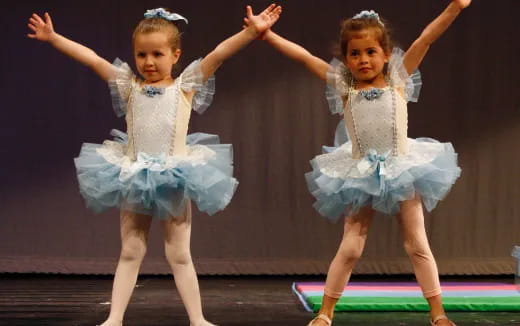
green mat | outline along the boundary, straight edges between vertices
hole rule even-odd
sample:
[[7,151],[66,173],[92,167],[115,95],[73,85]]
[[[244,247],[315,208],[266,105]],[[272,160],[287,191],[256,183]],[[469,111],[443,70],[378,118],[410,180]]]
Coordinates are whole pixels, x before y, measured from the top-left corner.
[[[416,283],[388,282],[367,282],[365,283],[351,283],[345,289],[336,306],[336,311],[429,311],[428,305]],[[441,284],[443,291],[443,302],[445,310],[450,311],[520,311],[520,291],[514,284],[494,283],[473,283],[450,282]],[[294,283],[293,288],[307,310],[317,312],[321,306],[324,283]]]

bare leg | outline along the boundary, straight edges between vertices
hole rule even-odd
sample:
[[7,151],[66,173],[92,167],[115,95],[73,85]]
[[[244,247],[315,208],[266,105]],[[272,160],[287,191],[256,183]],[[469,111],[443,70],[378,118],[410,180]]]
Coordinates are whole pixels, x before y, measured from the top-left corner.
[[202,312],[200,292],[196,272],[192,260],[190,250],[191,220],[191,203],[188,202],[183,216],[171,218],[163,222],[164,230],[165,254],[173,273],[177,288],[188,314],[191,326],[208,326],[213,325],[205,320]]
[[137,280],[138,272],[146,251],[146,246],[147,238],[151,222],[151,217],[144,215],[122,210],[120,215],[121,235],[122,246],[121,253],[115,275],[113,286],[110,313],[108,319],[100,326],[118,326],[122,325],[123,317]]
[[[362,207],[358,213],[345,219],[343,239],[339,247],[338,251],[329,268],[322,304],[319,314],[323,314],[332,319],[335,305],[341,296],[344,288],[350,277],[355,264],[362,254],[374,212],[372,208],[366,207]],[[325,326],[327,325],[323,320],[317,319],[310,324],[313,326]]]
[[[437,316],[445,314],[442,304],[441,290],[437,266],[429,245],[425,229],[422,204],[420,198],[401,202],[401,212],[399,216],[399,221],[404,243],[404,247],[412,262],[414,270],[417,280],[430,307],[430,313],[432,320]],[[451,326],[450,320],[439,320],[435,325],[442,326]]]

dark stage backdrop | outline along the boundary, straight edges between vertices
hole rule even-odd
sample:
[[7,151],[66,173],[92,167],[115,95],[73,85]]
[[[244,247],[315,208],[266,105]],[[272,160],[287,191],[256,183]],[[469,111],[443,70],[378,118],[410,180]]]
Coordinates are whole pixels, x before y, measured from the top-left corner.
[[[171,7],[190,19],[184,34],[183,53],[179,70],[193,60],[211,51],[220,41],[241,29],[246,1],[40,1],[10,1],[2,3],[0,67],[1,106],[0,133],[0,272],[113,273],[119,252],[118,212],[114,210],[98,215],[86,209],[78,191],[73,161],[83,142],[102,143],[112,128],[125,129],[124,120],[114,117],[107,87],[93,72],[60,54],[48,45],[26,38],[26,21],[32,12],[50,11],[58,32],[90,47],[109,60],[119,57],[133,66],[130,38],[133,28],[146,9],[162,6]],[[195,211],[192,241],[193,257],[201,274],[300,274],[325,273],[339,243],[343,223],[330,223],[315,212],[303,175],[310,169],[308,161],[321,151],[321,145],[331,144],[338,118],[329,114],[324,96],[324,84],[299,65],[281,55],[258,40],[224,64],[217,73],[217,92],[214,103],[203,116],[192,115],[190,130],[220,134],[222,142],[234,144],[236,175],[241,184],[227,210],[210,217]],[[458,152],[463,174],[449,195],[426,220],[430,241],[442,274],[493,274],[513,272],[512,246],[520,243],[520,154],[519,47],[517,15],[520,9],[519,0],[477,0],[432,47],[421,67],[424,83],[419,104],[409,104],[409,137],[427,136],[443,141],[451,141]],[[331,58],[340,20],[364,9],[375,9],[392,23],[397,41],[403,47],[410,45],[428,23],[446,7],[448,0],[343,1],[329,0],[299,1],[282,1],[284,12],[274,30],[325,59]],[[411,267],[405,254],[395,218],[380,215],[373,225],[364,255],[356,269],[356,273],[411,273]],[[169,273],[163,255],[161,233],[158,223],[154,223],[142,273]],[[257,11],[270,3],[266,1],[250,1]]]

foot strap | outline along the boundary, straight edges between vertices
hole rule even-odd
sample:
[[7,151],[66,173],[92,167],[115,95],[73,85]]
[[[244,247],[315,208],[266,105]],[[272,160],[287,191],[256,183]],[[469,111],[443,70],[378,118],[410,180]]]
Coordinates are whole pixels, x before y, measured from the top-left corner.
[[324,321],[327,325],[327,326],[331,326],[332,325],[332,321],[331,320],[327,315],[323,314],[320,314],[312,320],[308,325],[308,326],[312,326],[315,320],[320,320]]
[[456,326],[455,323],[454,323],[450,320],[449,319],[446,315],[440,315],[434,318],[434,319],[430,321],[431,325],[432,326],[436,326],[437,322],[441,320],[448,320],[451,324],[452,326]]

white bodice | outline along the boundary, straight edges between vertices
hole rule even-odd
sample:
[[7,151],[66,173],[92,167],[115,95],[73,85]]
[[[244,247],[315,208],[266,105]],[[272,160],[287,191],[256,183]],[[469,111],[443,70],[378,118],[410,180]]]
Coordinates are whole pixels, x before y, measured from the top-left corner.
[[389,87],[385,87],[383,93],[376,99],[368,100],[355,90],[351,92],[351,99],[348,99],[344,109],[345,122],[352,144],[353,158],[360,158],[366,155],[368,150],[374,150],[380,155],[399,155],[406,154],[408,150],[407,141],[407,103],[397,90],[393,90]]
[[128,128],[129,144],[127,156],[135,157],[136,153],[142,152],[153,156],[168,155],[182,155],[186,154],[186,140],[187,132],[191,111],[191,106],[185,94],[179,87],[179,80],[177,79],[174,84],[164,89],[164,94],[158,94],[152,97],[148,96],[142,92],[142,89],[138,84],[133,87],[128,104],[126,119]]
[[398,48],[394,48],[390,57],[385,76],[388,86],[380,89],[375,88],[361,91],[354,89],[353,76],[343,62],[333,58],[326,75],[327,83],[326,96],[331,113],[344,115],[346,127],[352,146],[352,158],[359,159],[364,157],[372,150],[385,157],[390,156],[400,156],[408,153],[407,124],[408,120],[407,109],[407,101],[417,102],[422,83],[420,74],[418,70],[409,75],[403,62],[404,52]]
[[[195,60],[176,78],[173,84],[165,88],[144,89],[141,82],[133,73],[128,65],[117,59],[113,64],[114,76],[109,81],[114,109],[119,116],[126,115],[128,142],[126,154],[131,160],[135,160],[140,152],[156,158],[188,154],[186,142],[189,122],[192,109],[201,114],[210,105],[214,92],[215,83],[213,75],[205,83],[201,69],[201,60]],[[192,95],[192,99],[187,97]]]

